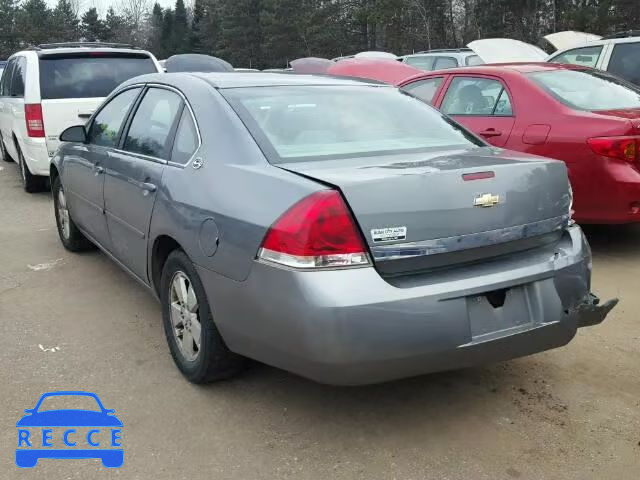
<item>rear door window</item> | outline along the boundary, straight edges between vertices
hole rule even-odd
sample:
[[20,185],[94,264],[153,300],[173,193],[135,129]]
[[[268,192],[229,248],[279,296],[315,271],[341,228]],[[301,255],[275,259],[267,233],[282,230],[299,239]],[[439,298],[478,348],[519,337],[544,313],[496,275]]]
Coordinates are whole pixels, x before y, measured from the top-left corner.
[[452,81],[445,96],[442,106],[442,111],[447,114],[452,115],[503,116],[510,116],[513,114],[511,101],[509,95],[500,81],[486,78],[456,77]]
[[433,70],[454,68],[458,67],[458,63],[456,59],[452,57],[436,57],[434,64]]
[[595,68],[603,48],[603,46],[593,46],[589,47],[583,47],[570,50],[552,59],[551,62],[555,63],[570,64]]
[[134,88],[125,91],[117,95],[106,104],[95,117],[89,130],[88,137],[89,143],[100,146],[107,147],[115,147],[118,142],[119,134],[125,119],[141,88]]
[[431,78],[414,82],[404,86],[401,89],[421,100],[427,103],[431,104],[435,95],[443,81],[443,77],[434,77],[436,78]]
[[182,107],[182,98],[176,93],[167,89],[155,88],[150,88],[140,103],[129,128],[123,148],[128,151],[167,160],[170,156],[173,137]]
[[118,55],[96,52],[91,54],[61,56],[57,55],[49,55],[40,57],[40,86],[42,99],[83,98],[89,98],[106,97],[121,83],[133,77],[157,71],[155,65],[150,57],[146,55]]
[[608,71],[636,84],[640,84],[640,43],[621,43],[614,45],[612,54],[609,62]]
[[25,84],[26,74],[26,60],[24,57],[20,57],[16,60],[12,75],[10,92],[10,96],[15,97],[24,97]]

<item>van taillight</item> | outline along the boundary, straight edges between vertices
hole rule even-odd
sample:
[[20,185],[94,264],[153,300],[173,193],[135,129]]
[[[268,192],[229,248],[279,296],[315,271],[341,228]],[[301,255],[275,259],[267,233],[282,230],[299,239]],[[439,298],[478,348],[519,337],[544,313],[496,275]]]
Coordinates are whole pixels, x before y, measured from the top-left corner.
[[632,163],[637,163],[640,159],[640,137],[634,136],[617,136],[613,137],[599,137],[589,138],[587,142],[594,153],[604,156],[621,160]]
[[41,104],[25,104],[25,117],[28,137],[45,137],[43,118],[42,109]]

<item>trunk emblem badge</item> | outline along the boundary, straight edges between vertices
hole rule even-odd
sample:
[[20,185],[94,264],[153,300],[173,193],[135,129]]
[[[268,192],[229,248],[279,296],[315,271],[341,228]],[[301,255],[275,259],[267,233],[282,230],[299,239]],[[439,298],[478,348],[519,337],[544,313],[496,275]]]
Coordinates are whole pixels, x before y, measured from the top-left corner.
[[488,193],[484,194],[475,197],[474,202],[474,206],[478,207],[487,208],[492,207],[498,204],[500,200],[500,196]]

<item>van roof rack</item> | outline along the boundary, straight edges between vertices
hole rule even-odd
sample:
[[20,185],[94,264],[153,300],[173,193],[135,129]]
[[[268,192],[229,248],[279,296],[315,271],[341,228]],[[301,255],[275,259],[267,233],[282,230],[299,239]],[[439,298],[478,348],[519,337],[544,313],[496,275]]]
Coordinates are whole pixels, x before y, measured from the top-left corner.
[[97,42],[62,42],[58,43],[52,43],[40,44],[29,49],[36,50],[43,50],[61,48],[81,48],[85,47],[102,48],[116,48],[139,49],[131,44],[121,43]]
[[424,51],[420,51],[415,53],[417,54],[436,53],[447,53],[445,52],[454,53],[470,52],[474,50],[467,48],[451,48],[449,49],[435,49]]
[[615,32],[617,33],[610,34],[602,37],[603,40],[614,39],[633,37],[639,37],[640,35],[640,30],[626,30],[628,31]]

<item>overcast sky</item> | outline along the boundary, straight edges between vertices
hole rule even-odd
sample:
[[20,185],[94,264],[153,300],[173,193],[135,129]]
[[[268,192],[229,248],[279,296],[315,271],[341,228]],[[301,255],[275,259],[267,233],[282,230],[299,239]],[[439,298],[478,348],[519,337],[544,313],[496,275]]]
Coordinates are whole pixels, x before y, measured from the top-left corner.
[[[112,6],[117,9],[118,6],[121,2],[121,0],[79,0],[81,7],[81,13],[88,9],[95,6],[98,10],[103,17],[109,7]],[[175,0],[148,0],[151,7],[156,1],[164,8],[169,6],[173,7],[175,4]],[[57,0],[45,0],[52,8],[57,4]],[[190,2],[186,0],[184,4],[189,4]]]

